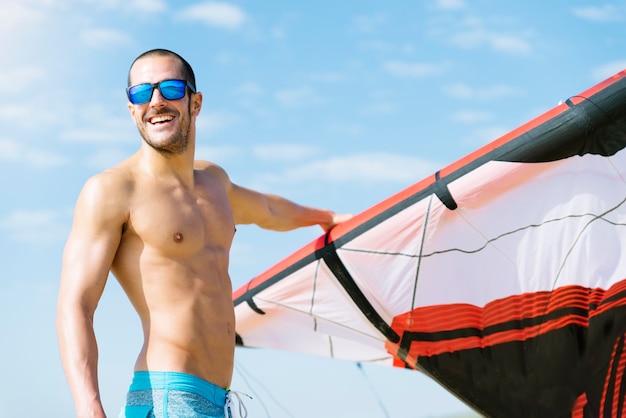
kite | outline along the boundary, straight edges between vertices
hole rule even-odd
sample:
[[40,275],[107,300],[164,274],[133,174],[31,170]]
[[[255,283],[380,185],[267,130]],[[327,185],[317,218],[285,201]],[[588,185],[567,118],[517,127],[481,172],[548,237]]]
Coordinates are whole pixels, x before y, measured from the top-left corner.
[[615,417],[626,413],[626,148],[626,74],[624,70],[437,172],[368,209],[305,246],[233,292],[239,346],[269,348],[413,369],[425,373],[476,411],[486,416]]

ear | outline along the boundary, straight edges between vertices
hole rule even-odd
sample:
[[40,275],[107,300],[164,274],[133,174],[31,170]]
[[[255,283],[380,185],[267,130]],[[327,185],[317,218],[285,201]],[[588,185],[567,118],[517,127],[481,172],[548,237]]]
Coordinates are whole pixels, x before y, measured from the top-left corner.
[[198,93],[193,94],[191,98],[191,105],[190,107],[191,111],[191,115],[195,117],[199,115],[202,105],[203,97],[201,92],[196,92]]
[[128,102],[127,106],[131,116],[133,119],[134,121],[135,107],[132,103]]

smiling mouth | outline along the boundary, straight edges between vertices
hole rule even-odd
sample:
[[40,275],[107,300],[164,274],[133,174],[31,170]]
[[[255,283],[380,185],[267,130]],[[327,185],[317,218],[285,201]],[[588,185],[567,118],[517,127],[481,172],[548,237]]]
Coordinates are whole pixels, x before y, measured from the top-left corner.
[[173,120],[175,116],[169,115],[159,115],[149,118],[148,121],[149,123],[154,125],[168,122]]

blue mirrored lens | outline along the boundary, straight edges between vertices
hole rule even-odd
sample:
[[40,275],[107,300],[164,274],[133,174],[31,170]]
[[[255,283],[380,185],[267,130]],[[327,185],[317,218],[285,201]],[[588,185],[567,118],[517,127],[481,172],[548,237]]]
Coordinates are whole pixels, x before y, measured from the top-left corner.
[[128,93],[129,99],[133,104],[142,104],[150,101],[154,87],[150,84],[140,84],[131,87],[128,89]]
[[167,80],[159,83],[159,89],[163,97],[168,100],[177,100],[183,98],[185,94],[186,85],[183,81],[177,80]]

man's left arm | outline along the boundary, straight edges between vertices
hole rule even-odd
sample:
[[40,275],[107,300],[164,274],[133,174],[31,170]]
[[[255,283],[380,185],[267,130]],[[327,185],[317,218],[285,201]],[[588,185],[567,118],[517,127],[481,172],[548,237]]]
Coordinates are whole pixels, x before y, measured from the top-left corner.
[[301,227],[319,225],[324,231],[328,231],[338,224],[352,217],[352,215],[344,214],[338,214],[329,210],[315,208],[298,204],[282,197],[276,195],[260,193],[235,184],[231,184],[229,196],[235,219],[235,224],[255,224],[265,229],[280,231],[286,231]]

